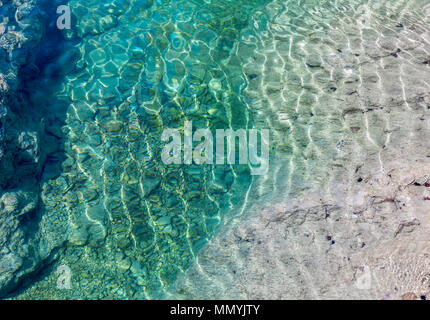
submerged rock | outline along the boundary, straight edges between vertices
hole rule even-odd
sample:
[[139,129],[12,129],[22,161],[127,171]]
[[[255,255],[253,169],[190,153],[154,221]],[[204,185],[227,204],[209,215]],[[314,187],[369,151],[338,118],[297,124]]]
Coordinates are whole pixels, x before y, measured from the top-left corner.
[[[10,1],[4,0],[0,2],[0,171],[0,298],[10,293],[16,286],[41,267],[46,259],[52,258],[52,252],[64,242],[64,220],[60,211],[54,217],[52,212],[47,214],[39,205],[40,185],[45,172],[52,169],[46,164],[48,156],[52,151],[56,152],[59,138],[47,133],[51,128],[51,132],[55,131],[49,117],[45,117],[46,108],[39,105],[45,101],[39,99],[38,94],[43,94],[43,90],[29,93],[26,85],[37,77],[39,71],[37,57],[40,51],[39,46],[47,27],[45,4],[37,0]],[[39,109],[34,109],[35,103]]]

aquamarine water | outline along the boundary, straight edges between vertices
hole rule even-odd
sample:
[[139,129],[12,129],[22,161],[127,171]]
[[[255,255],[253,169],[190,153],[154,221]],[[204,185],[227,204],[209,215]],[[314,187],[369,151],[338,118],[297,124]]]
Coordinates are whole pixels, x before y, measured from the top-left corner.
[[[56,214],[55,226],[67,240],[49,268],[44,268],[32,284],[22,288],[18,296],[23,298],[122,299],[161,299],[177,280],[197,259],[199,250],[226,224],[239,219],[250,204],[273,197],[290,196],[310,188],[308,182],[317,185],[326,181],[327,163],[338,156],[345,139],[342,103],[336,95],[359,92],[364,79],[356,75],[354,63],[363,62],[362,73],[364,78],[381,78],[371,63],[366,65],[367,53],[372,50],[371,42],[398,33],[398,22],[411,23],[418,14],[415,7],[409,9],[407,1],[354,1],[178,0],[90,1],[72,0],[68,2],[73,16],[71,29],[62,31],[61,41],[67,49],[56,61],[57,70],[48,70],[54,91],[55,103],[66,107],[61,134],[64,145],[64,156],[59,175],[48,178],[42,189],[42,209]],[[248,165],[165,165],[161,160],[162,143],[161,134],[165,128],[183,129],[184,121],[191,121],[196,128],[223,129],[272,128],[271,160],[273,164],[267,177],[252,177]],[[70,291],[56,288],[57,266],[69,266],[72,273],[72,285]],[[375,150],[385,143],[380,131],[369,133]],[[65,75],[53,80],[52,73]],[[44,99],[33,95],[36,102]]]
[[184,121],[193,121],[193,127],[215,129],[245,129],[253,127],[253,117],[241,94],[247,80],[242,71],[236,43],[241,31],[248,23],[250,15],[263,1],[202,2],[186,1],[116,1],[109,3],[97,1],[70,1],[69,5],[74,18],[74,27],[64,32],[65,38],[76,43],[71,50],[78,52],[80,57],[72,71],[67,74],[56,97],[68,104],[63,132],[66,158],[59,177],[51,180],[44,186],[43,199],[46,210],[53,210],[67,221],[65,227],[69,244],[58,262],[71,267],[73,275],[73,290],[56,293],[54,297],[81,298],[160,298],[180,273],[185,271],[194,260],[198,251],[211,237],[222,222],[240,211],[252,179],[247,165],[164,165],[161,160],[162,141],[161,134],[164,128],[183,128]]

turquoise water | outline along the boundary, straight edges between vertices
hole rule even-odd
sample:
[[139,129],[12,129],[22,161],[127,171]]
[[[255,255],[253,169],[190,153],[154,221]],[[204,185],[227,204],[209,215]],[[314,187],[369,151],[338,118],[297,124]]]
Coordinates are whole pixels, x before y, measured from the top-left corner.
[[252,179],[248,165],[164,165],[161,160],[162,143],[161,134],[164,128],[183,129],[184,121],[192,121],[195,128],[224,129],[247,129],[253,127],[253,117],[241,94],[247,80],[241,68],[240,58],[237,54],[237,40],[242,28],[246,27],[251,13],[265,1],[138,1],[95,2],[69,1],[74,28],[64,31],[65,38],[76,43],[72,49],[80,55],[72,71],[67,73],[55,97],[68,104],[63,132],[66,159],[62,164],[61,175],[44,186],[43,199],[46,210],[57,212],[65,220],[68,245],[58,263],[70,266],[73,276],[73,289],[55,292],[55,297],[80,298],[161,298],[179,274],[190,266],[200,248],[211,238],[218,226],[240,211]]
[[[362,42],[397,32],[396,25],[402,18],[408,2],[341,1],[209,0],[205,1],[147,0],[124,1],[70,0],[69,4],[73,17],[71,30],[62,30],[63,41],[68,44],[68,60],[58,60],[57,65],[64,77],[55,82],[55,98],[59,105],[67,105],[61,133],[65,149],[59,176],[47,180],[42,189],[42,208],[48,212],[56,212],[55,226],[66,240],[51,266],[42,270],[34,284],[22,289],[21,298],[119,299],[161,299],[179,276],[195,262],[199,251],[223,225],[239,217],[247,206],[248,194],[253,186],[257,189],[253,202],[267,194],[292,195],[305,188],[305,181],[324,182],[327,176],[315,174],[327,170],[326,162],[338,155],[345,125],[341,120],[341,104],[336,96],[340,91],[353,90],[360,84],[347,64],[366,56]],[[267,177],[252,177],[248,165],[165,165],[161,160],[162,143],[161,134],[165,128],[183,129],[184,121],[192,121],[195,128],[224,129],[269,128],[273,130],[272,156],[276,158]],[[72,273],[71,290],[57,290],[57,266],[69,266]],[[369,11],[375,12],[369,24],[354,28],[355,17],[366,17]]]

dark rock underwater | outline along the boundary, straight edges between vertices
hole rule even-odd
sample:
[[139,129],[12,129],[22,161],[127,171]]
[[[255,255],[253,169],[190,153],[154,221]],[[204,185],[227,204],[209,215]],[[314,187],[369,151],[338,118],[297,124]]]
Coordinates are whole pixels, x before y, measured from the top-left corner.
[[66,105],[57,102],[51,94],[62,76],[61,72],[48,74],[61,56],[68,61],[63,61],[73,65],[73,57],[59,32],[50,22],[55,20],[55,1],[15,1],[3,0],[0,4],[0,172],[0,296],[3,296],[15,288],[19,282],[24,281],[38,270],[55,255],[56,250],[65,240],[64,230],[56,228],[55,218],[45,211],[40,202],[41,184],[45,181],[59,174],[58,162],[62,159],[61,127]]

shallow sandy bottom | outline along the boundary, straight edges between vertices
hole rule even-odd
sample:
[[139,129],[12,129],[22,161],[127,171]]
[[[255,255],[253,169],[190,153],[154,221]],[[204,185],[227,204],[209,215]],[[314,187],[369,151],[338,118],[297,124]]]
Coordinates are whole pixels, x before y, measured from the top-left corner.
[[[320,7],[295,6],[289,2],[274,1],[260,13],[269,17],[265,32],[248,32],[249,56],[244,73],[255,75],[246,90],[251,106],[260,117],[261,126],[272,128],[276,154],[269,176],[258,179],[252,185],[243,215],[230,223],[200,252],[194,265],[177,282],[169,297],[203,299],[396,299],[430,294],[430,243],[429,239],[430,219],[430,189],[426,185],[430,180],[430,68],[427,62],[430,57],[430,7],[426,1],[372,1],[362,5],[345,3],[334,8],[322,3]],[[292,11],[297,13],[297,20],[293,19]]]

